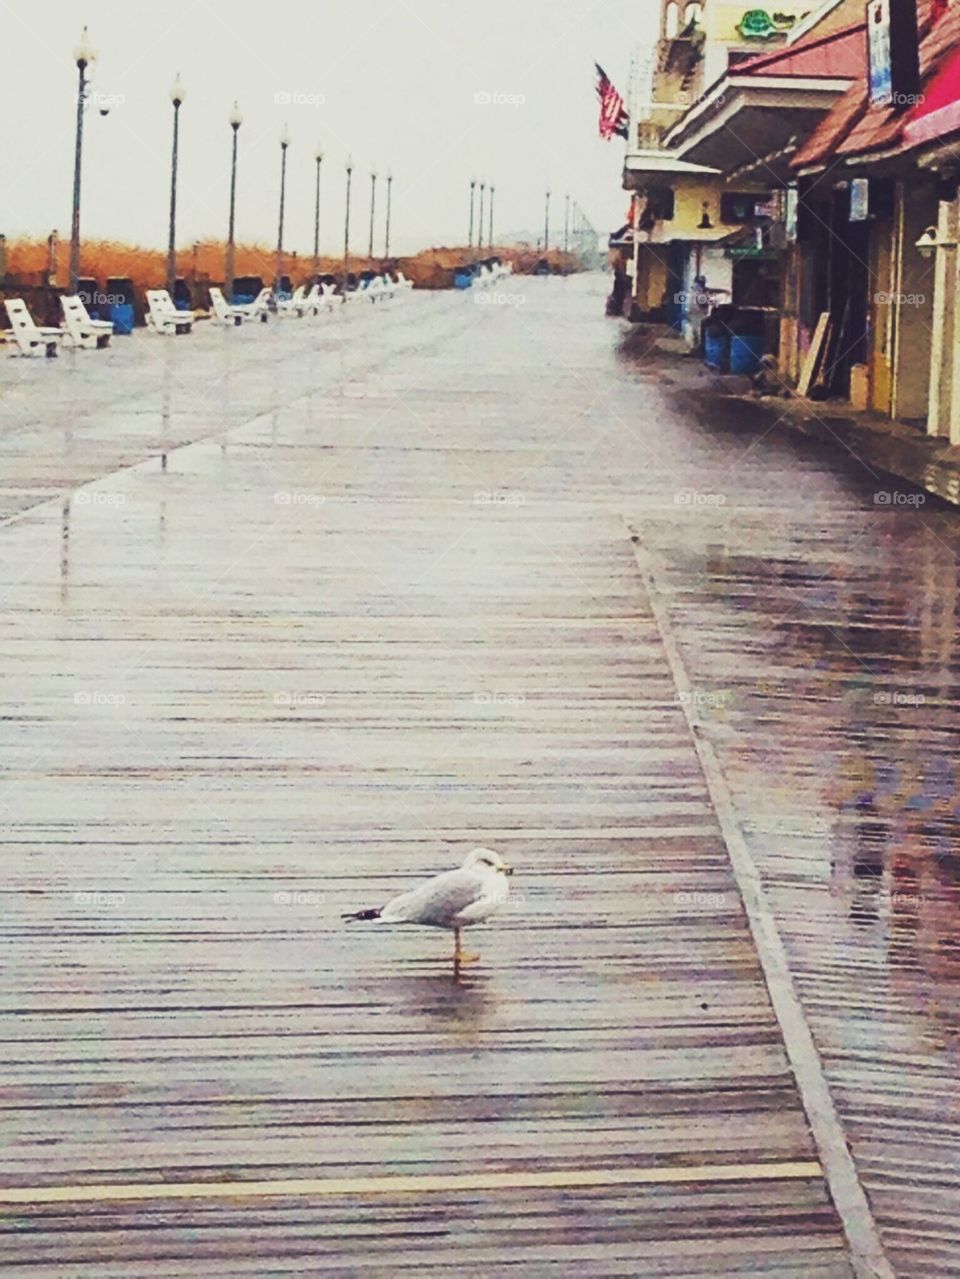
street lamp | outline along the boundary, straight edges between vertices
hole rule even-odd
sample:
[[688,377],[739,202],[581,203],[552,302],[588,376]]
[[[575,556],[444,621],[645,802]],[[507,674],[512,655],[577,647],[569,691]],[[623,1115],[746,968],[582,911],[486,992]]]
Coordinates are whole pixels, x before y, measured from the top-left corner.
[[85,25],[74,51],[73,56],[78,69],[78,83],[75,152],[69,279],[69,290],[74,296],[77,292],[80,269],[80,203],[83,121],[87,90],[87,68],[96,57],[96,52],[89,39]]
[[343,294],[345,300],[348,290],[349,268],[350,228],[351,200],[353,164],[352,156],[348,156],[346,163],[346,187],[344,241],[343,274]]
[[375,168],[371,168],[371,189],[370,212],[369,234],[368,251],[368,259],[371,263],[373,258],[376,191],[377,173]]
[[392,210],[392,188],[393,178],[392,171],[388,171],[387,178],[387,193],[384,258],[389,261],[390,251],[391,218]]
[[318,144],[315,151],[316,174],[315,183],[315,214],[314,237],[313,270],[315,277],[319,272],[319,232],[320,208],[321,168],[324,156],[322,147]]
[[170,92],[170,96],[174,111],[171,171],[171,183],[167,267],[167,288],[170,298],[174,297],[176,277],[176,254],[175,249],[179,130],[179,111],[185,96],[178,73]]
[[478,224],[477,246],[478,252],[482,253],[484,218],[484,207],[486,184],[485,180],[480,183],[479,215]]
[[543,247],[544,249],[544,254],[548,253],[549,249],[550,202],[551,196],[551,191],[547,189],[545,203],[545,223]]
[[568,193],[565,198],[564,244],[564,252],[569,252],[570,230],[571,197]]
[[938,249],[953,249],[958,247],[957,242],[947,237],[941,239],[937,227],[930,225],[916,242],[916,247],[921,257],[928,259],[934,257]]
[[495,187],[492,183],[490,189],[489,223],[488,236],[488,250],[492,251],[493,241],[494,211]]
[[472,178],[470,184],[470,219],[469,226],[468,247],[472,247],[473,243],[474,223],[475,190],[477,183],[475,178]]
[[280,134],[281,160],[281,172],[279,206],[278,233],[275,280],[275,291],[279,291],[282,273],[283,259],[283,244],[287,150],[290,144],[290,137],[288,128],[285,124]]
[[233,298],[235,267],[235,211],[238,144],[238,131],[243,119],[236,100],[227,120],[232,130],[232,151],[228,235],[227,243],[225,273],[225,284],[228,299],[232,302]]

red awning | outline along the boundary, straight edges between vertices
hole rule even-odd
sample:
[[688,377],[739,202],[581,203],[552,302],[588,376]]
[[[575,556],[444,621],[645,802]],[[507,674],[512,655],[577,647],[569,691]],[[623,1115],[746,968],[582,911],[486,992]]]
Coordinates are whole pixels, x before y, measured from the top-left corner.
[[925,90],[922,101],[911,110],[903,129],[903,140],[908,147],[941,140],[947,135],[960,130],[960,51],[953,54],[938,72]]

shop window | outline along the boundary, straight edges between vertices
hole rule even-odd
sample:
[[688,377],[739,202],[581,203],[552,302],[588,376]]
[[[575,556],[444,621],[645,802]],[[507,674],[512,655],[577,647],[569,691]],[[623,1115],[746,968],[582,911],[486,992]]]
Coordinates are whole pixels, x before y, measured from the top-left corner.
[[740,225],[750,223],[755,219],[757,202],[763,198],[755,193],[735,193],[730,192],[721,194],[721,205],[720,216],[723,223],[729,225]]
[[701,3],[696,2],[686,3],[684,11],[684,28],[698,27],[701,21],[703,8]]
[[672,0],[666,5],[665,14],[665,22],[664,31],[667,39],[675,39],[679,32],[679,4]]
[[648,198],[647,209],[652,215],[655,221],[672,221],[675,214],[675,198],[674,191],[669,187],[651,189]]

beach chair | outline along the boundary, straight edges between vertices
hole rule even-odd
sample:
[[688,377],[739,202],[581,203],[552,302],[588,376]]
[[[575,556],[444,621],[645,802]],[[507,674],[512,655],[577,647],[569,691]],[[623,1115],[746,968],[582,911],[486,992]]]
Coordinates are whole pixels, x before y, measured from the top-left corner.
[[337,291],[335,284],[321,283],[318,288],[316,300],[316,307],[318,313],[321,308],[331,313],[341,301],[341,296]]
[[176,308],[167,290],[163,289],[146,290],[147,311],[146,318],[148,328],[160,334],[173,335],[190,332],[196,317],[194,311],[181,311]]
[[263,288],[254,301],[247,304],[231,304],[227,302],[219,288],[213,285],[209,290],[215,320],[227,325],[238,326],[249,320],[257,318],[266,318],[271,294],[270,288]]
[[385,291],[382,277],[378,275],[369,275],[362,278],[358,292],[367,300],[374,304],[379,301],[385,300]]
[[302,317],[307,309],[307,292],[305,286],[300,285],[293,291],[292,295],[288,298],[278,294],[275,298],[276,311],[278,316],[291,316]]
[[413,289],[414,285],[413,281],[406,277],[402,270],[398,270],[396,274],[396,287],[401,290],[408,290]]
[[23,299],[10,298],[5,300],[5,304],[15,340],[21,355],[55,357],[58,352],[58,347],[64,336],[64,328],[37,326],[34,321]]
[[107,346],[114,332],[113,321],[92,320],[81,297],[74,295],[61,297],[60,301],[66,330],[64,341],[77,349],[101,349]]

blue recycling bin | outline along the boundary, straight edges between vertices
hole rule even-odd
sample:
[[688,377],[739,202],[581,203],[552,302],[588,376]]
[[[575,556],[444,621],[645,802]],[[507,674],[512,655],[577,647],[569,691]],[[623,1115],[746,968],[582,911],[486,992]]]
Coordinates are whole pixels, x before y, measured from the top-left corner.
[[135,322],[134,306],[129,303],[113,303],[107,308],[109,313],[107,318],[113,323],[115,334],[129,335],[133,333]]
[[129,277],[108,277],[105,291],[108,302],[100,306],[101,317],[113,322],[115,334],[129,335],[133,333],[136,320],[134,284]]
[[748,375],[756,372],[760,365],[764,352],[764,339],[762,335],[736,335],[731,338],[729,360],[731,373]]
[[711,332],[708,328],[704,333],[704,359],[707,366],[712,369],[719,372],[727,372],[731,366],[731,339],[728,332]]

